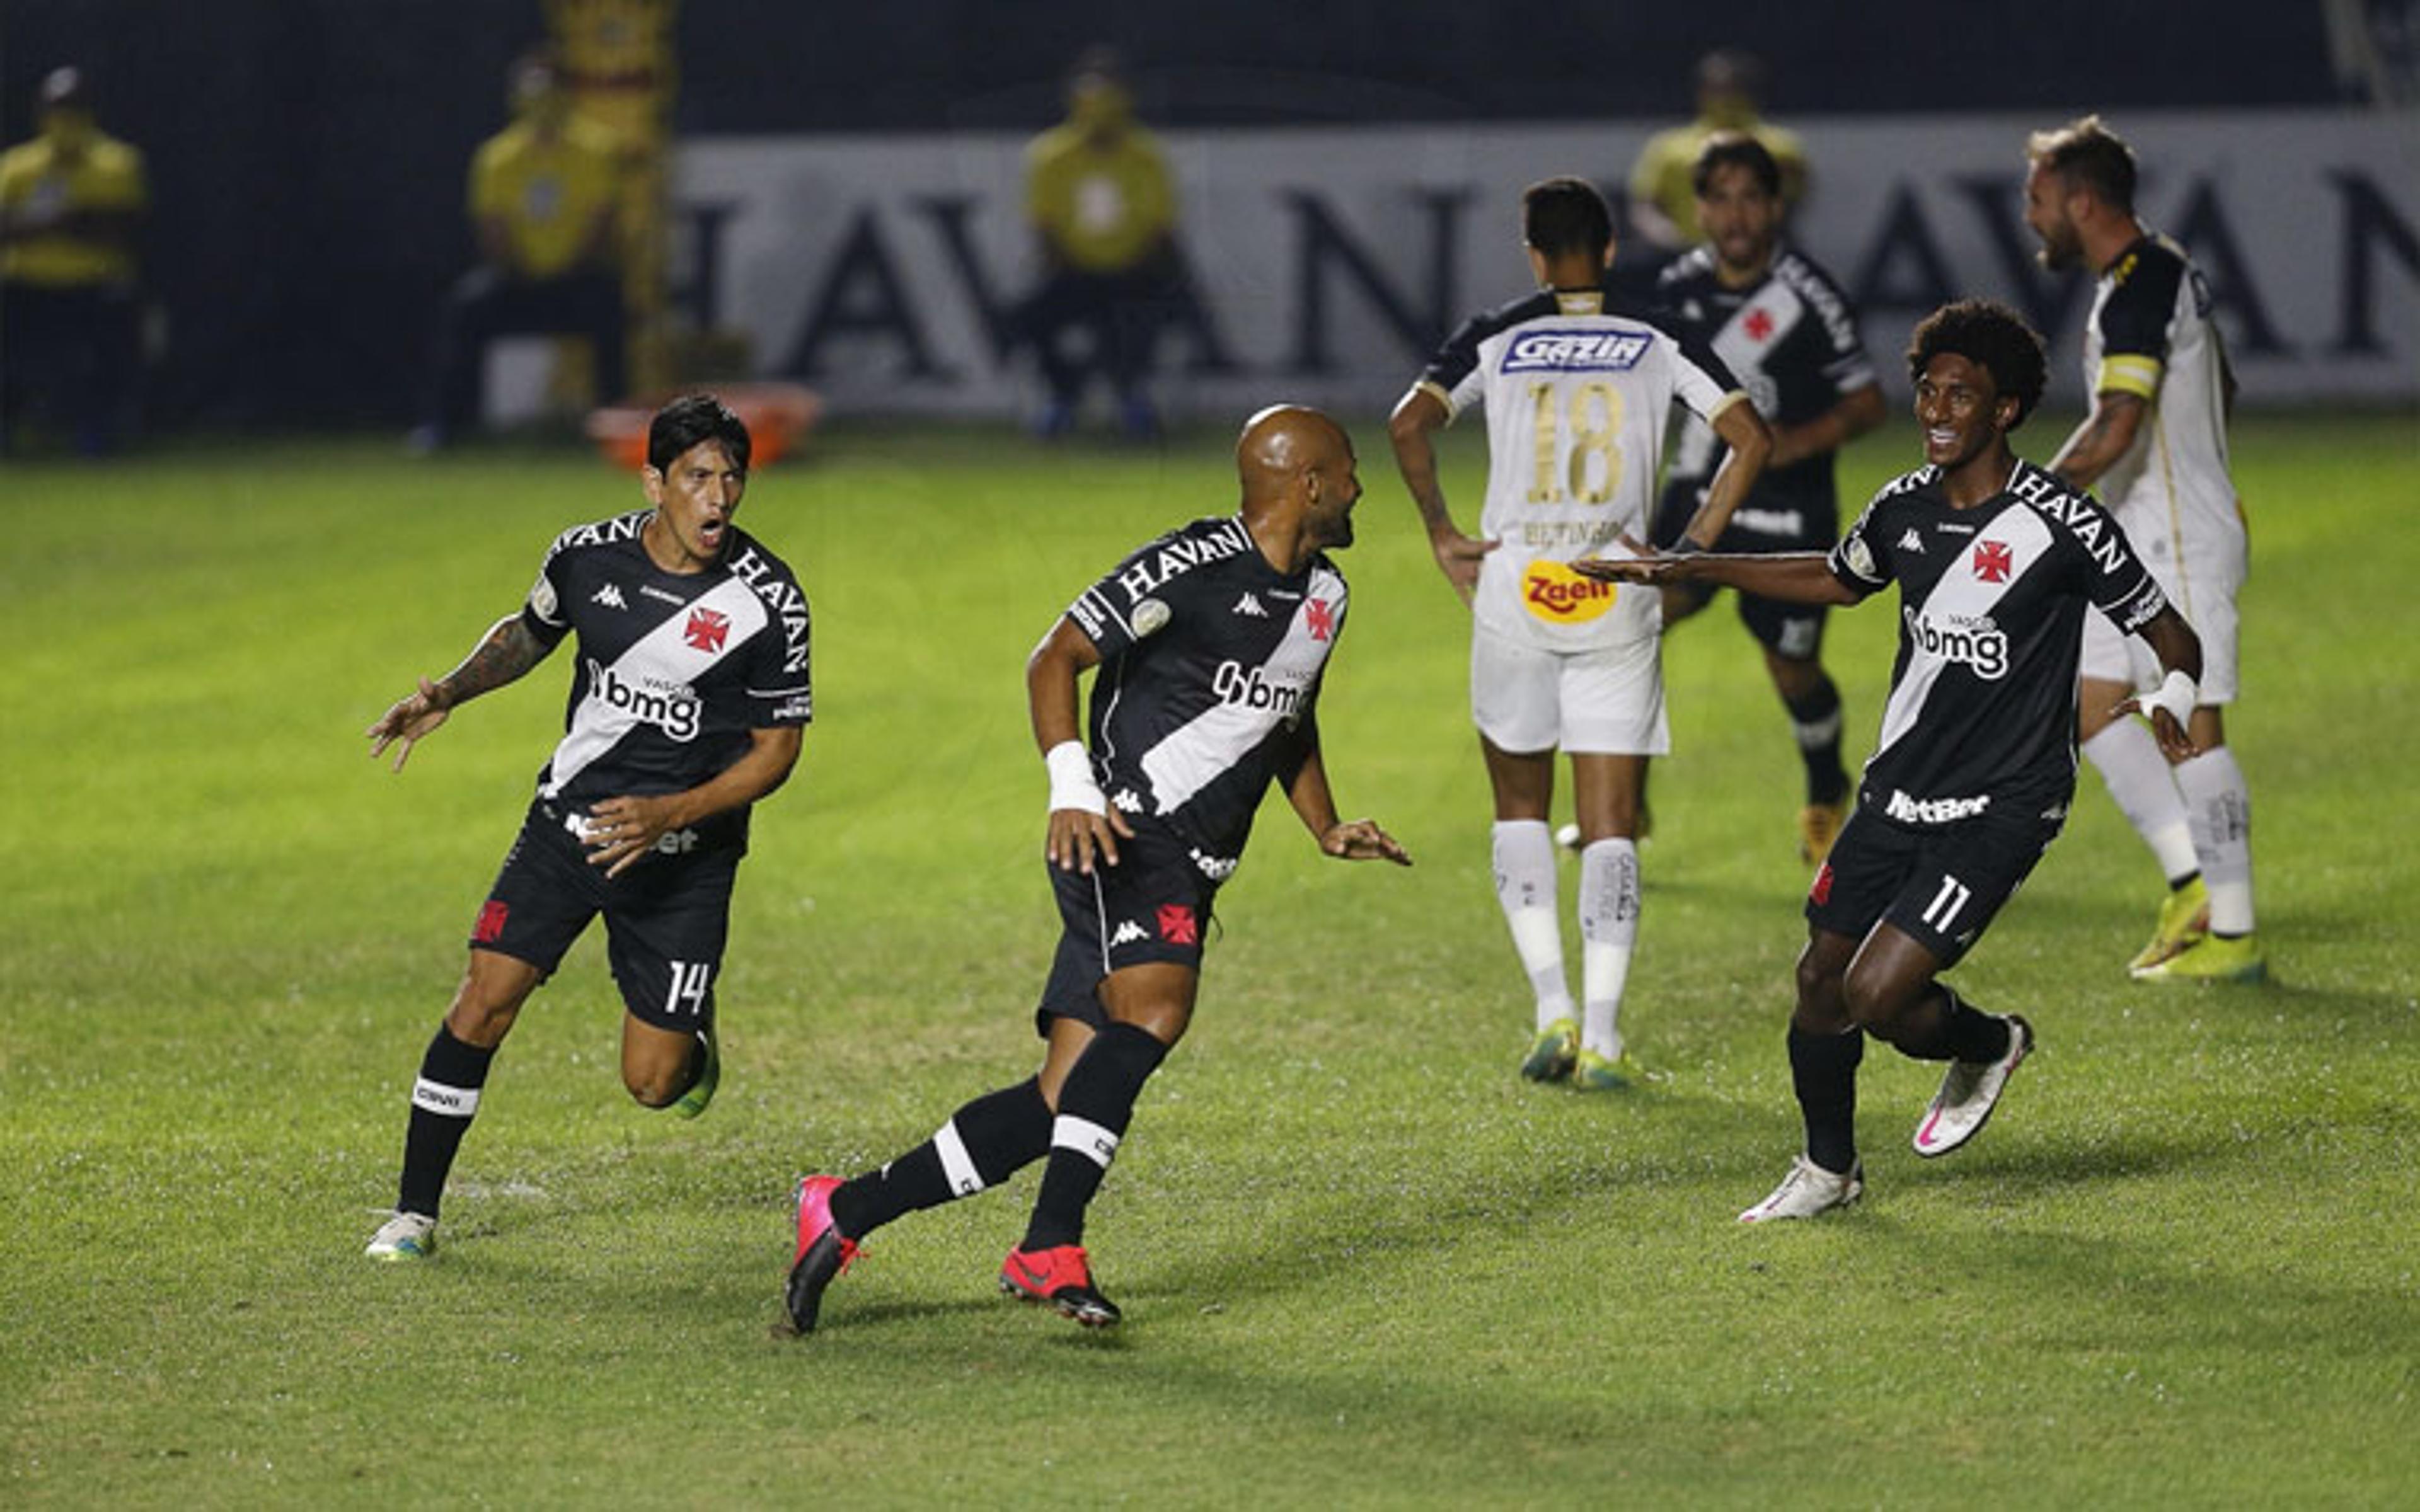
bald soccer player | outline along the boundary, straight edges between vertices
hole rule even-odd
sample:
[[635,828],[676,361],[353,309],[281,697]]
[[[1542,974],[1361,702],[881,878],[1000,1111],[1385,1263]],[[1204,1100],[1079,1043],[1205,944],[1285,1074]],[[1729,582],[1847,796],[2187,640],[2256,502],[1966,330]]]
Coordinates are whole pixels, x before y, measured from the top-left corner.
[[[1409,865],[1405,851],[1372,820],[1340,821],[1324,767],[1315,708],[1326,665],[1344,622],[1347,587],[1326,553],[1352,543],[1351,513],[1362,491],[1349,437],[1315,409],[1279,405],[1252,416],[1237,442],[1241,500],[1235,514],[1195,520],[1140,548],[1079,594],[1032,651],[1026,671],[1032,722],[1049,781],[1046,856],[1064,930],[1033,1018],[1047,1049],[1038,1073],[963,1105],[925,1143],[853,1180],[810,1175],[798,1188],[798,1245],[784,1297],[790,1321],[801,1335],[814,1329],[823,1293],[874,1230],[904,1214],[983,1191],[1047,1157],[1030,1224],[1000,1270],[1000,1289],[1094,1328],[1117,1323],[1121,1312],[1094,1285],[1083,1242],[1086,1210],[1109,1169],[1143,1085],[1189,1026],[1215,895],[1237,866],[1264,791],[1275,782],[1326,856]],[[1078,727],[1078,677],[1097,667],[1087,748]]]

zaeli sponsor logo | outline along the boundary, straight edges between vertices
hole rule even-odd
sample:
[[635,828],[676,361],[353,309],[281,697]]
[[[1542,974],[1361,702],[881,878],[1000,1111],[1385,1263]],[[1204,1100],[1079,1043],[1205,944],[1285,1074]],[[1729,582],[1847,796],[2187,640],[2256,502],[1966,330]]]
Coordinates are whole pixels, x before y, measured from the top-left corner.
[[1524,603],[1533,616],[1547,623],[1562,625],[1585,623],[1598,619],[1610,609],[1618,597],[1616,586],[1583,577],[1562,563],[1544,558],[1531,562],[1524,576],[1522,591]]

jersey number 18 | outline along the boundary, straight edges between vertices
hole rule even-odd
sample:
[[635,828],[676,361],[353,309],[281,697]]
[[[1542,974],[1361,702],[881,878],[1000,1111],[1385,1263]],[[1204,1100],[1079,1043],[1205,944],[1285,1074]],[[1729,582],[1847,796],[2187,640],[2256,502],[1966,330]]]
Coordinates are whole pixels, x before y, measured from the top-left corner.
[[[1527,387],[1531,403],[1535,470],[1527,501],[1532,503],[1558,503],[1575,500],[1591,505],[1610,501],[1621,469],[1619,440],[1623,411],[1622,394],[1605,379],[1585,379],[1564,389],[1547,380],[1532,380]],[[1566,419],[1573,433],[1569,456],[1559,469],[1559,432]],[[1602,470],[1591,468],[1590,457],[1603,457]],[[1599,480],[1590,485],[1591,471]]]

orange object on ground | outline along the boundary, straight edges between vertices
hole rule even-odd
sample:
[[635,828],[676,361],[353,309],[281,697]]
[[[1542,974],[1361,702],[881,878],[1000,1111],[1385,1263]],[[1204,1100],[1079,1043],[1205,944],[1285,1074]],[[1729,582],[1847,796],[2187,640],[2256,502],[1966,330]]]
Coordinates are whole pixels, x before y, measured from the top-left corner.
[[[798,384],[748,382],[701,386],[723,400],[749,428],[752,443],[752,468],[777,460],[812,430],[820,414],[821,401],[813,391]],[[585,423],[585,431],[608,460],[635,471],[644,468],[648,427],[659,406],[628,401],[593,409]]]

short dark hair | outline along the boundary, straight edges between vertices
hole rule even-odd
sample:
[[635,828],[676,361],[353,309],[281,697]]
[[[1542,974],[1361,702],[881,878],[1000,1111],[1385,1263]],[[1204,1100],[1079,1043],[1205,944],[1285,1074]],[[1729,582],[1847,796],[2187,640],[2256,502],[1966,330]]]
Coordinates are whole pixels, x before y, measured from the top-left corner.
[[2016,399],[2019,409],[2009,429],[2020,426],[2040,398],[2046,382],[2047,365],[2043,341],[2017,312],[1998,301],[1976,298],[1958,301],[1935,310],[1916,326],[1907,353],[1911,381],[1919,380],[1932,358],[1947,353],[1962,356],[1983,366],[1991,375],[1999,396]]
[[1563,175],[1536,182],[1525,189],[1522,199],[1524,238],[1528,244],[1549,258],[1581,252],[1600,258],[1613,238],[1611,216],[1602,193],[1587,180]]
[[714,394],[701,392],[686,394],[664,405],[653,417],[648,430],[647,465],[661,472],[694,446],[711,440],[722,442],[732,461],[743,473],[749,467],[752,440],[744,423]]
[[1737,131],[1717,131],[1708,138],[1692,170],[1693,192],[1700,198],[1708,193],[1714,172],[1725,166],[1744,167],[1752,173],[1765,194],[1777,199],[1781,194],[1781,172],[1777,162],[1766,147],[1752,135]]
[[2080,117],[2056,130],[2033,133],[2026,142],[2029,161],[2045,171],[2056,173],[2071,185],[2080,185],[2115,210],[2132,214],[2136,182],[2136,162],[2130,146],[2105,127],[2097,114]]

